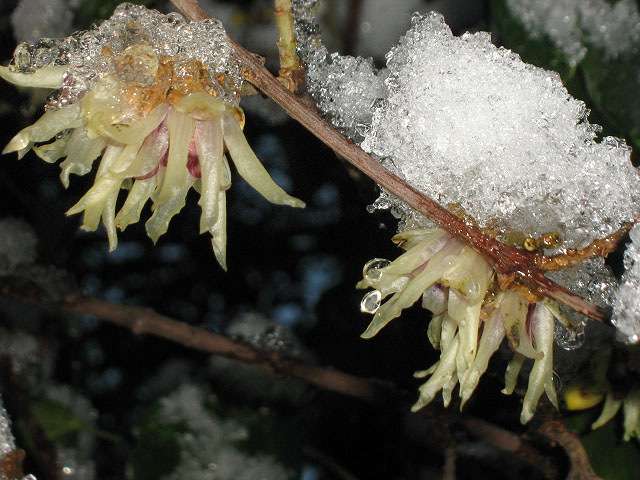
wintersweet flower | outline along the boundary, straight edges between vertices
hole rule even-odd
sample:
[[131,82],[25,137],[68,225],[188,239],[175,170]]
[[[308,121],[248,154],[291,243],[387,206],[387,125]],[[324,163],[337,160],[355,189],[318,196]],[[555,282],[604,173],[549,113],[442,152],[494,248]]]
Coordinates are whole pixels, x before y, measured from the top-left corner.
[[417,411],[432,401],[438,392],[442,391],[444,405],[448,406],[455,388],[458,383],[462,407],[470,397],[487,368],[490,358],[506,338],[514,354],[507,368],[503,393],[511,394],[514,390],[524,359],[529,358],[534,360],[522,409],[521,422],[526,423],[531,419],[543,391],[557,408],[557,400],[553,378],[553,349],[555,320],[567,323],[556,304],[548,300],[530,301],[517,292],[496,288],[494,271],[481,255],[443,230],[437,228],[408,230],[400,233],[392,239],[407,251],[392,262],[382,259],[374,259],[366,264],[363,271],[364,279],[357,284],[357,288],[374,288],[362,299],[361,310],[373,314],[373,319],[361,337],[370,339],[404,310],[421,299],[422,306],[432,312],[433,316],[428,327],[428,338],[433,347],[441,351],[440,360],[427,370],[415,373],[416,377],[429,379],[419,388],[419,398],[411,410]]
[[[62,60],[72,62],[68,65],[46,65],[39,68],[19,68],[25,46],[18,46],[12,67],[0,67],[0,77],[19,86],[59,88],[58,99],[34,124],[22,130],[9,143],[2,153],[18,152],[19,159],[31,148],[45,161],[52,163],[63,157],[61,179],[66,188],[71,174],[84,175],[91,171],[95,159],[100,158],[94,184],[66,214],[84,213],[82,229],[95,232],[101,220],[106,229],[111,251],[117,246],[116,227],[122,230],[139,220],[144,205],[151,199],[153,215],[146,223],[147,234],[154,242],[167,231],[170,219],[183,208],[188,191],[193,187],[200,195],[200,233],[211,233],[213,250],[219,263],[226,269],[226,192],[232,181],[226,152],[232,159],[239,174],[269,202],[303,208],[304,202],[289,195],[273,181],[248,144],[243,133],[244,113],[237,105],[239,81],[211,66],[216,60],[184,55],[185,47],[176,48],[176,55],[165,55],[174,34],[182,43],[194,38],[194,25],[136,6],[124,5],[91,36],[86,32],[74,40],[83,40],[95,50],[95,38],[106,39],[92,62],[95,70],[88,72],[81,54],[90,47],[77,47],[73,41],[56,45],[56,51],[72,51]],[[214,32],[221,43],[227,40],[218,21],[209,21],[199,33],[201,42],[207,40],[204,34]],[[120,189],[130,190],[123,204],[117,208]],[[84,89],[74,84],[82,74]],[[208,45],[210,51],[216,51],[214,43]]]
[[[604,401],[600,415],[591,425],[592,429],[600,428],[612,420],[621,409],[623,413],[623,437],[626,442],[635,437],[640,439],[640,389],[638,385],[640,350],[635,346],[627,346],[621,350],[622,354],[616,355],[617,359],[612,365],[612,350],[600,352],[593,357],[588,372],[572,380],[568,385],[564,394],[564,400],[568,410],[580,410],[590,408]],[[615,387],[611,379],[615,379]]]

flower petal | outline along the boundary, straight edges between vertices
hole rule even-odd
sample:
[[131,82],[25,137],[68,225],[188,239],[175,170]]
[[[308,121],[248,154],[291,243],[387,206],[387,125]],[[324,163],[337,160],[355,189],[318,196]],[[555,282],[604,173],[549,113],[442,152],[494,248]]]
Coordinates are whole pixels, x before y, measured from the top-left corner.
[[404,289],[396,294],[389,300],[382,305],[376,312],[370,324],[361,336],[363,338],[371,338],[390,321],[399,316],[402,310],[414,304],[420,297],[427,288],[438,280],[446,268],[454,261],[456,257],[464,247],[460,242],[450,242],[442,248],[430,259],[425,268],[412,279],[409,282]]
[[178,189],[175,195],[164,201],[159,197],[155,200],[153,216],[147,221],[145,226],[148,236],[156,243],[159,237],[167,231],[170,220],[175,215],[183,208],[186,202],[186,197],[189,190],[197,180],[190,175],[185,175],[182,186]]
[[502,316],[496,311],[485,321],[476,356],[471,367],[461,382],[460,388],[461,404],[461,409],[469,398],[478,384],[481,377],[487,369],[489,361],[492,356],[499,348],[505,335],[504,327],[502,323]]
[[115,219],[115,223],[122,232],[129,225],[138,222],[143,208],[146,203],[151,197],[157,185],[157,176],[153,176],[149,178],[135,181],[123,205]]
[[507,395],[511,395],[515,389],[521,368],[524,362],[525,357],[522,355],[515,352],[507,367],[505,374],[505,386],[501,392]]
[[49,140],[58,133],[69,128],[74,128],[82,126],[82,120],[79,116],[80,108],[79,104],[73,104],[57,110],[50,110],[46,112],[32,125],[23,129],[7,144],[2,153],[5,154],[31,147],[32,143],[45,141]]
[[222,126],[224,138],[227,147],[239,174],[259,193],[270,202],[300,208],[304,208],[306,204],[302,201],[289,195],[278,185],[273,180],[248,144],[244,135],[237,121],[230,112],[226,112],[222,118]]
[[535,307],[533,315],[533,332],[535,340],[536,349],[542,356],[536,359],[530,373],[528,387],[523,401],[523,405],[520,420],[522,424],[526,423],[532,418],[541,395],[546,389],[547,395],[553,404],[557,407],[557,402],[555,390],[553,386],[553,352],[554,330],[554,317],[547,307],[538,302]]
[[448,349],[444,350],[437,367],[428,381],[419,388],[419,399],[411,408],[412,412],[418,411],[432,401],[435,396],[444,386],[450,382],[455,374],[455,361],[458,345],[458,339],[457,335]]
[[61,171],[60,178],[65,188],[68,188],[70,174],[84,175],[90,172],[94,161],[101,154],[107,143],[105,138],[101,137],[92,140],[88,138],[85,128],[77,128],[70,135],[65,151],[66,158],[60,165]]
[[591,426],[592,429],[596,429],[604,425],[610,421],[616,414],[619,410],[622,405],[622,399],[615,399],[612,393],[608,391],[601,414]]
[[195,125],[195,119],[188,115],[173,109],[169,112],[168,120],[169,138],[169,152],[167,160],[167,165],[163,183],[157,199],[157,203],[161,204],[168,202],[177,195],[182,194],[187,180],[188,174],[187,168],[188,152]]
[[40,68],[32,73],[25,73],[13,71],[10,67],[4,67],[0,66],[0,78],[21,87],[44,88],[57,89],[61,87],[63,83],[63,77],[69,66],[62,65],[60,66],[53,66]]
[[216,222],[219,210],[218,200],[221,188],[222,170],[223,143],[221,122],[219,117],[208,121],[197,122],[195,135],[196,143],[196,149],[200,165],[202,186],[202,191],[199,202],[202,210],[200,225],[200,233],[210,230]]

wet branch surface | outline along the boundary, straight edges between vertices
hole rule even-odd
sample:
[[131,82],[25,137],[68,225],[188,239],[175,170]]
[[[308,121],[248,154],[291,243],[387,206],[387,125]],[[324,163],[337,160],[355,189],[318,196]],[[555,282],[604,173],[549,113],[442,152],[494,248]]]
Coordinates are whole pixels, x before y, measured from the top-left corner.
[[[245,79],[282,107],[285,111],[337,154],[345,159],[381,186],[454,236],[464,241],[485,257],[499,275],[507,281],[502,284],[506,286],[514,281],[522,283],[538,292],[594,319],[603,322],[608,322],[610,315],[603,310],[546,277],[536,262],[536,257],[530,252],[505,244],[490,236],[456,216],[388,170],[335,129],[310,107],[288,90],[265,68],[261,59],[230,39],[245,67]],[[195,0],[172,0],[173,4],[188,18],[193,21],[200,21],[209,18]]]

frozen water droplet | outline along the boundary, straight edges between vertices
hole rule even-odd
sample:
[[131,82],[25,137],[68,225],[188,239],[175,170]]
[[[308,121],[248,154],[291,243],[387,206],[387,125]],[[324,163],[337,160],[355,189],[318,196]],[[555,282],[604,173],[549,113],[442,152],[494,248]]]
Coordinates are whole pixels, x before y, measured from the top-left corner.
[[385,210],[390,208],[391,204],[386,198],[380,197],[379,198],[375,200],[373,204],[366,207],[367,212],[372,213],[373,213],[377,210]]
[[363,298],[361,302],[361,311],[364,313],[374,314],[380,306],[381,302],[381,292],[377,290],[374,290],[367,293]]
[[363,268],[363,277],[364,277],[371,281],[376,281],[380,279],[382,275],[382,270],[391,264],[390,260],[379,258],[374,258],[365,264]]
[[584,321],[574,326],[568,328],[560,322],[555,323],[554,335],[557,345],[566,350],[569,351],[575,350],[581,347],[585,340],[584,325]]

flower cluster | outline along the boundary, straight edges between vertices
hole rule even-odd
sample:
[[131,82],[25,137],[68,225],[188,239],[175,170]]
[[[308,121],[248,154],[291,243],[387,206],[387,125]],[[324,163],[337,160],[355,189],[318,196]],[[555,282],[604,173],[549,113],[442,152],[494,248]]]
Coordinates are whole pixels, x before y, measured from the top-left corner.
[[[68,211],[68,215],[84,212],[83,230],[95,231],[101,220],[107,231],[111,251],[118,245],[116,231],[138,221],[145,203],[151,198],[153,214],[146,224],[147,234],[155,241],[166,232],[170,219],[183,208],[188,191],[193,188],[200,193],[201,218],[200,233],[210,232],[217,261],[226,269],[226,191],[232,182],[225,149],[243,178],[266,199],[274,203],[304,208],[304,202],[290,196],[273,181],[248,144],[242,132],[244,113],[236,104],[240,80],[230,75],[232,60],[223,27],[215,20],[192,24],[136,6],[124,4],[97,31],[80,33],[49,48],[49,57],[58,56],[55,61],[43,64],[37,60],[44,49],[22,45],[17,48],[12,66],[0,68],[0,77],[19,86],[60,88],[42,118],[17,134],[2,153],[17,152],[20,158],[31,148],[44,160],[52,163],[63,157],[61,180],[68,187],[70,174],[84,175],[90,172],[95,159],[101,157],[93,187]],[[192,43],[205,42],[200,50],[192,46],[176,48],[170,43],[187,43],[190,38]],[[205,55],[217,50],[229,57],[222,63]],[[116,214],[120,189],[128,189],[130,193]]]
[[407,251],[392,262],[382,259],[374,259],[366,264],[363,271],[364,279],[357,284],[358,288],[374,288],[362,299],[361,310],[373,314],[373,319],[361,337],[370,338],[377,334],[384,326],[421,298],[423,307],[431,311],[433,316],[428,327],[428,338],[433,347],[441,351],[440,360],[428,369],[415,374],[418,378],[430,377],[420,388],[419,398],[412,410],[417,411],[432,401],[437,393],[441,390],[445,407],[450,403],[453,391],[458,383],[462,407],[474,391],[491,358],[506,337],[514,354],[506,370],[504,394],[510,394],[514,391],[521,368],[526,358],[534,360],[522,409],[521,422],[526,424],[532,417],[543,391],[557,408],[557,400],[553,377],[553,349],[555,320],[569,324],[554,302],[547,300],[528,299],[514,291],[499,289],[495,284],[495,272],[481,255],[443,230],[437,228],[408,230],[400,233],[392,239]]

